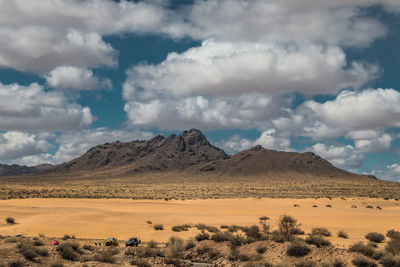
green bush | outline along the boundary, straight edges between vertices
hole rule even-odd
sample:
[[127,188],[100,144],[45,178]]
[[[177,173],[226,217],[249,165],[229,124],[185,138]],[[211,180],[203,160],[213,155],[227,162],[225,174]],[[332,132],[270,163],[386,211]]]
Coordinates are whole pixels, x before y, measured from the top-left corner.
[[286,251],[289,256],[300,257],[302,257],[308,255],[311,251],[310,247],[302,241],[296,240],[295,240],[288,246],[287,251]]
[[306,243],[314,245],[318,247],[326,246],[330,246],[331,244],[332,243],[328,240],[319,235],[314,235],[310,234],[306,239]]
[[363,256],[359,256],[361,255],[357,256],[352,260],[353,265],[355,265],[357,267],[377,267],[377,264],[373,261]]
[[331,236],[331,232],[327,229],[325,228],[319,227],[317,228],[313,228],[311,234],[314,235],[329,236]]
[[380,243],[385,240],[385,239],[384,235],[376,232],[371,232],[366,235],[365,234],[365,238],[371,241],[376,243]]

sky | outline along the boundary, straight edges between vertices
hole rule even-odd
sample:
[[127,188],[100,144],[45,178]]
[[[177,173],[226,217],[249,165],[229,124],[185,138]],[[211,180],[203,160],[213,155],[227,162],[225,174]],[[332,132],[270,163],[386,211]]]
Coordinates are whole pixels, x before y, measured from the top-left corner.
[[93,146],[114,141],[146,140],[157,134],[169,135],[193,128],[200,129],[213,144],[232,154],[259,144],[268,149],[303,152],[312,151],[339,167],[353,172],[371,174],[385,180],[400,181],[400,26],[400,0],[341,0],[331,1],[309,0],[174,0],[120,1],[100,0],[0,0],[0,163],[32,166],[44,163],[59,164],[80,156]]

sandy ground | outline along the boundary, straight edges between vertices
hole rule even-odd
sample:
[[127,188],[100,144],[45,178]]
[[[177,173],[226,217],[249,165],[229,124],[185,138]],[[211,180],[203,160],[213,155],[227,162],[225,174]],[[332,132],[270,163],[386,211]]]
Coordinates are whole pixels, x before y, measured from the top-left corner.
[[[359,198],[355,199],[257,199],[248,198],[242,199],[174,200],[170,201],[152,200],[110,199],[36,199],[0,200],[0,235],[9,235],[22,234],[36,236],[41,233],[51,237],[61,237],[65,234],[74,235],[78,238],[103,239],[109,237],[115,237],[124,241],[132,236],[137,236],[144,241],[154,240],[159,241],[165,241],[172,235],[188,238],[200,232],[194,228],[187,232],[171,232],[171,226],[187,223],[195,224],[200,223],[217,226],[224,224],[250,225],[259,223],[259,216],[268,216],[272,228],[276,228],[276,223],[280,215],[285,214],[294,216],[302,224],[301,228],[307,233],[314,227],[326,227],[333,233],[331,240],[333,244],[340,247],[349,245],[359,240],[363,240],[366,233],[374,231],[384,233],[390,229],[400,230],[400,202],[393,200]],[[349,235],[350,239],[335,238],[337,230],[345,230]],[[155,231],[147,221],[157,224],[164,224],[165,231]],[[15,218],[17,225],[6,225],[5,218],[9,216]],[[373,209],[366,208],[367,205],[373,205]],[[293,207],[296,203],[301,207]],[[350,208],[354,204],[358,208]],[[375,207],[380,206],[382,211]],[[326,207],[329,203],[332,207]]]

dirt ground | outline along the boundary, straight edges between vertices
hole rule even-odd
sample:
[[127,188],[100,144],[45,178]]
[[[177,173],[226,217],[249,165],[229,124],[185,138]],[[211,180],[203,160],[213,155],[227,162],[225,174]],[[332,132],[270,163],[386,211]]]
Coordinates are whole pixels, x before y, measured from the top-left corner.
[[[307,233],[314,227],[327,227],[332,233],[331,242],[338,248],[347,247],[357,241],[364,240],[364,235],[370,232],[378,232],[385,234],[387,230],[394,229],[399,230],[400,212],[400,202],[395,200],[373,199],[369,198],[301,199],[277,199],[273,198],[265,199],[246,198],[240,199],[171,200],[91,199],[17,199],[0,201],[0,235],[9,236],[20,234],[37,237],[39,233],[49,237],[61,237],[66,234],[74,235],[78,238],[103,239],[111,236],[125,241],[132,236],[136,236],[145,241],[155,240],[161,242],[167,241],[170,236],[177,236],[186,239],[195,236],[199,231],[195,227],[183,232],[172,232],[171,227],[175,225],[203,223],[214,226],[237,224],[235,225],[247,225],[258,224],[260,216],[267,216],[272,229],[276,228],[276,223],[280,215],[286,214],[294,217],[302,224],[301,228]],[[339,230],[343,230],[349,235],[349,239],[337,238],[336,234]],[[10,225],[5,222],[5,217],[12,217],[16,220],[16,224]],[[157,231],[152,227],[156,224],[163,224],[164,230]],[[366,208],[369,204],[373,208]]]

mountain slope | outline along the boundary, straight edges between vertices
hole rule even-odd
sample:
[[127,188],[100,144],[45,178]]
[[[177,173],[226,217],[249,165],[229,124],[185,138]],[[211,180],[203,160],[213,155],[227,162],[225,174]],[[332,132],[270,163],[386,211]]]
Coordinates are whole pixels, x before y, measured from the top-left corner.
[[183,132],[178,136],[173,134],[166,138],[159,135],[147,141],[134,141],[126,143],[117,142],[109,143],[93,147],[80,157],[47,170],[46,174],[72,174],[76,177],[79,177],[78,173],[83,173],[92,177],[104,176],[109,177],[130,176],[140,173],[162,172],[166,173],[177,171],[181,173],[185,172],[190,176],[225,177],[249,176],[280,177],[285,178],[298,177],[353,178],[366,178],[371,176],[354,174],[337,168],[327,161],[311,152],[302,153],[277,151],[265,149],[258,145],[251,149],[240,152],[232,156],[228,156],[223,150],[213,146],[199,130],[193,129]]
[[174,134],[166,138],[160,135],[157,136],[148,141],[134,141],[127,143],[116,142],[97,146],[92,148],[80,157],[69,162],[56,166],[48,171],[52,172],[90,171],[102,169],[109,169],[123,167],[130,173],[156,170],[182,170],[199,163],[228,158],[228,155],[222,150],[211,145],[203,134],[199,130],[193,129],[185,132],[178,136]]
[[286,173],[312,174],[312,175],[328,177],[350,177],[361,176],[340,169],[334,166],[326,160],[311,152],[302,153],[277,151],[266,149],[258,145],[251,149],[240,152],[227,159],[214,161],[194,167],[196,170],[213,172],[225,175],[258,175],[263,174]]
[[16,164],[10,165],[6,165],[0,164],[0,176],[6,176],[15,175],[26,174],[37,173],[48,169],[52,167],[52,165],[48,164],[43,164],[31,167],[25,166],[21,166]]

